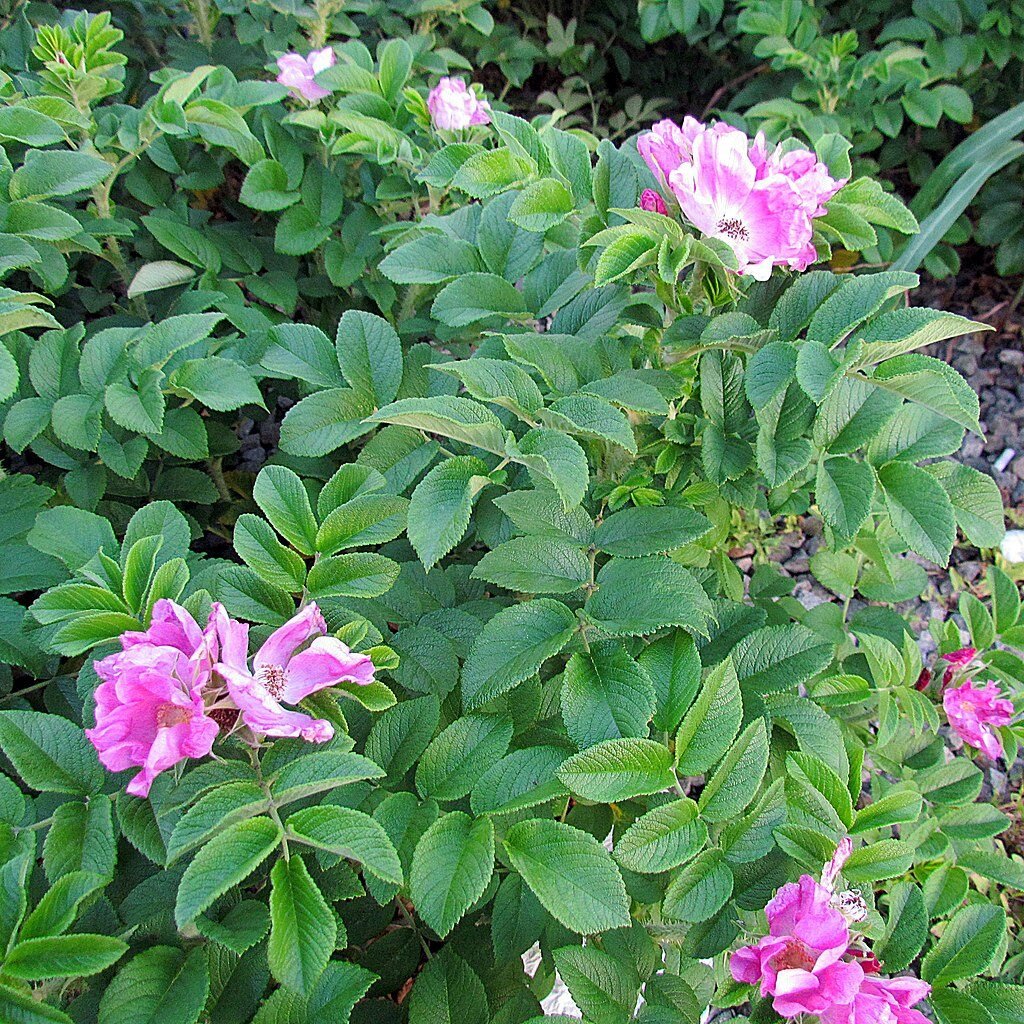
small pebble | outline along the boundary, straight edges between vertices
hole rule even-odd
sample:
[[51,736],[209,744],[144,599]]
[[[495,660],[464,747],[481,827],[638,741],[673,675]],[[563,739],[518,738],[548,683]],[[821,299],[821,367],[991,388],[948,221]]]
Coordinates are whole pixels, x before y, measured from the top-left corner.
[[1011,448],[1006,448],[993,464],[993,468],[998,472],[1004,472],[1016,454],[1015,450]]

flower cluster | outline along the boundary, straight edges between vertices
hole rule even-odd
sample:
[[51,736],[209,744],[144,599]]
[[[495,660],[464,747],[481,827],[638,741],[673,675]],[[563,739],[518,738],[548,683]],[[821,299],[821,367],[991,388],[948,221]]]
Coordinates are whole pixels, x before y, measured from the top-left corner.
[[489,124],[491,107],[487,101],[478,97],[461,78],[443,77],[428,95],[427,104],[434,127],[443,130],[461,130],[471,126]]
[[148,630],[122,634],[122,650],[98,661],[94,667],[101,681],[96,691],[95,727],[85,731],[104,765],[113,772],[139,766],[142,770],[128,783],[127,792],[145,798],[156,776],[184,759],[208,756],[219,732],[247,728],[254,739],[269,736],[299,737],[314,742],[325,742],[334,735],[331,723],[288,708],[316,691],[347,681],[365,685],[373,681],[374,664],[367,656],[351,652],[343,642],[327,635],[327,625],[313,602],[271,634],[250,662],[248,654],[248,625],[230,618],[222,606],[214,603],[204,629],[185,608],[170,600],[157,601]]
[[850,924],[863,919],[867,910],[857,891],[836,892],[836,881],[853,848],[849,838],[842,841],[818,881],[808,875],[782,887],[765,908],[770,932],[756,943],[734,952],[729,965],[736,981],[759,985],[762,997],[772,997],[772,1008],[783,1017],[793,1019],[805,1014],[816,1015],[822,1024],[929,1024],[927,1018],[912,1007],[929,994],[930,986],[912,977],[882,978],[878,961],[851,933]]
[[1011,724],[1014,713],[1014,707],[1011,701],[1003,697],[997,683],[992,680],[979,684],[968,678],[962,685],[947,688],[943,695],[943,705],[950,723],[963,741],[981,750],[990,758],[994,760],[1003,756],[1003,746],[994,728]]
[[[971,678],[974,663],[978,653],[976,648],[967,646],[939,656],[946,664],[941,683],[942,701],[949,723],[963,741],[980,750],[993,760],[1003,757],[1004,749],[995,728],[1011,725],[1015,712],[1013,703],[1005,698],[996,681],[978,682]],[[924,668],[916,685],[919,690],[926,690],[932,681],[932,673]],[[959,678],[958,685],[952,685]]]
[[[662,188],[675,198],[684,216],[706,236],[720,239],[730,246],[739,261],[738,272],[766,281],[775,265],[803,270],[818,259],[813,240],[813,219],[826,213],[825,205],[847,180],[835,180],[811,150],[777,147],[770,153],[760,132],[753,141],[737,129],[722,122],[708,125],[686,116],[681,126],[666,118],[638,139],[638,149]],[[667,212],[664,202],[660,205],[645,193],[644,208]]]
[[286,53],[276,61],[279,71],[275,80],[310,102],[316,102],[330,95],[330,91],[317,83],[315,79],[316,74],[336,64],[336,56],[331,46],[318,50],[311,51],[305,58],[296,53]]

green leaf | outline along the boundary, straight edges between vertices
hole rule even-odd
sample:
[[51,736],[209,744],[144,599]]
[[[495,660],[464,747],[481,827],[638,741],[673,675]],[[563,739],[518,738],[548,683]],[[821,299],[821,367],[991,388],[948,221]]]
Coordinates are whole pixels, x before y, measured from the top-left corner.
[[335,949],[337,930],[334,914],[311,877],[301,857],[293,853],[290,858],[277,860],[271,872],[270,910],[271,930],[267,952],[269,964],[274,977],[286,987],[307,996],[322,972]]
[[420,758],[434,733],[440,716],[440,707],[436,697],[429,695],[400,701],[376,720],[367,737],[366,756],[386,770],[389,784],[398,782]]
[[176,822],[167,843],[167,853],[168,863],[172,863],[184,853],[205,842],[228,827],[238,822],[265,812],[269,809],[269,802],[264,790],[253,781],[235,781],[218,786],[198,799]]
[[407,499],[392,495],[362,494],[332,510],[323,521],[317,534],[316,543],[318,552],[328,555],[351,548],[383,544],[396,538],[405,530],[409,503]]
[[907,871],[913,862],[914,848],[908,841],[892,839],[883,839],[854,850],[842,873],[847,881],[853,883],[879,880],[898,876]]
[[29,150],[25,155],[25,162],[11,177],[8,187],[12,200],[32,200],[68,196],[92,188],[104,180],[112,172],[112,166],[104,160],[86,153],[70,150]]
[[444,395],[427,398],[410,398],[397,400],[368,418],[373,423],[391,423],[441,435],[499,455],[504,455],[505,431],[500,421],[488,408],[470,399]]
[[650,739],[638,738],[621,738],[603,741],[570,757],[563,762],[557,773],[558,777],[573,793],[586,799],[601,803],[614,803],[666,789],[674,784],[675,778],[672,768],[672,756],[667,747]]
[[733,651],[733,659],[742,690],[763,693],[781,691],[805,683],[830,663],[833,651],[831,644],[823,643],[819,635],[798,624],[783,626],[768,626],[750,633],[738,642]]
[[572,194],[562,183],[554,179],[546,178],[531,183],[517,195],[508,213],[510,221],[525,230],[542,233],[565,220],[574,211],[575,205]]
[[589,483],[589,468],[585,452],[574,439],[557,430],[544,428],[537,428],[529,431],[517,442],[509,447],[508,456],[511,460],[524,465],[533,473],[553,483],[566,510],[578,506],[585,496]]
[[530,312],[522,294],[510,283],[503,278],[491,273],[470,273],[453,280],[438,293],[431,307],[431,316],[450,327],[462,327],[493,317],[508,319],[524,318]]
[[256,382],[246,366],[239,362],[221,357],[207,355],[200,359],[185,361],[171,376],[168,382],[169,386],[197,399],[210,409],[218,411],[231,411],[250,404],[265,408],[262,395]]
[[455,456],[433,468],[415,488],[408,508],[407,529],[409,540],[425,568],[429,570],[435,565],[459,543],[468,527],[475,497],[489,481],[487,465],[479,458],[472,456]]
[[206,425],[201,416],[192,408],[180,407],[168,409],[165,413],[162,431],[153,440],[166,451],[181,458],[193,461],[209,458],[209,445]]
[[119,939],[100,935],[76,933],[69,935],[22,939],[9,951],[3,964],[5,975],[27,981],[39,981],[55,978],[80,978],[99,973],[116,963],[127,950],[129,945]]
[[589,580],[590,569],[588,561],[579,545],[556,537],[530,537],[514,537],[485,554],[473,569],[473,576],[509,590],[532,594],[565,594],[577,591]]
[[697,804],[687,797],[654,808],[633,822],[615,844],[613,855],[622,867],[635,872],[654,874],[670,870],[692,859],[706,844],[708,837],[707,825],[698,816]]
[[173,260],[157,260],[142,265],[135,274],[126,292],[129,299],[156,291],[185,284],[194,279],[196,271],[192,268]]
[[262,469],[257,477],[253,490],[253,498],[275,529],[302,554],[310,555],[314,553],[318,527],[312,511],[308,494],[300,479],[293,471],[282,466],[267,466]]
[[[996,1020],[988,1011],[983,1004],[966,991],[947,988],[941,988],[932,992],[927,1001],[939,1024],[997,1024]],[[1008,1024],[1001,1018],[998,1024]]]
[[927,470],[937,479],[945,491],[952,506],[957,525],[970,542],[980,547],[994,547],[1000,544],[1005,535],[1004,512],[1001,492],[992,477],[969,466],[947,461],[928,465]]
[[629,453],[635,455],[637,451],[636,441],[631,424],[624,414],[611,403],[592,395],[578,393],[557,399],[540,414],[541,421],[551,427],[588,439],[611,442]]
[[667,558],[657,557],[629,558],[612,558],[601,568],[596,580],[599,589],[589,598],[585,607],[587,618],[602,631],[611,635],[646,635],[669,626],[679,626],[692,633],[707,635],[708,621],[712,613],[711,604],[703,589],[686,569]]
[[11,104],[0,111],[0,140],[18,142],[27,146],[38,147],[51,145],[64,140],[65,134],[59,123],[44,113],[29,106]]
[[655,708],[655,688],[645,670],[631,658],[619,643],[594,644],[590,653],[575,653],[568,661],[563,678],[561,701],[562,715],[569,735],[581,750],[607,739],[647,736],[647,727]]
[[917,957],[928,937],[928,915],[921,889],[909,882],[898,882],[889,889],[885,933],[881,941],[875,945],[875,953],[883,963],[887,972],[894,974],[906,969]]
[[263,519],[246,512],[236,520],[233,536],[233,543],[235,550],[245,563],[264,580],[291,593],[297,593],[302,589],[306,575],[306,565],[300,556],[280,543],[271,527]]
[[732,873],[721,850],[711,849],[702,853],[673,877],[666,891],[662,909],[667,918],[692,922],[706,921],[715,915],[725,904],[732,894],[734,882]]
[[99,1007],[98,1024],[120,1024],[129,1019],[135,1024],[196,1024],[205,1005],[210,986],[205,948],[197,947],[189,954],[175,948],[158,945],[140,952],[120,970],[104,991]]
[[364,421],[373,410],[371,401],[364,395],[350,388],[338,387],[319,391],[304,398],[289,410],[281,424],[281,445],[287,451],[296,455],[315,457],[327,454],[372,430],[372,424]]
[[742,705],[736,673],[731,659],[715,667],[704,681],[693,704],[683,719],[676,738],[677,769],[684,775],[698,775],[705,772],[723,756],[738,733],[742,717]]
[[1024,892],[1024,864],[1004,854],[981,851],[968,851],[958,856],[958,861],[961,866],[968,870],[998,883]]
[[108,385],[105,390],[105,405],[112,421],[128,430],[146,434],[157,434],[161,431],[166,402],[162,391],[163,373],[157,370],[145,370],[137,374],[137,389],[126,383],[118,382]]
[[471,396],[479,401],[489,402],[508,409],[523,418],[528,418],[542,408],[544,403],[539,387],[526,371],[511,361],[474,356],[470,359],[431,364],[430,368],[449,374],[458,378]]
[[47,891],[19,928],[19,939],[25,940],[61,934],[69,929],[76,919],[82,903],[108,881],[102,875],[87,871],[75,871],[61,876]]
[[94,749],[87,740],[82,730],[62,716],[30,711],[0,711],[0,747],[28,786],[39,791],[83,795],[98,793],[103,787],[105,779]]
[[374,598],[386,593],[398,579],[400,567],[397,563],[379,554],[368,552],[359,552],[334,556],[319,561],[310,569],[307,579],[308,595],[320,599],[334,597]]
[[823,519],[842,541],[852,539],[867,520],[871,511],[875,488],[875,476],[870,466],[846,455],[829,458],[822,458],[818,465],[816,487],[817,503]]
[[258,161],[249,168],[239,194],[239,201],[250,208],[262,211],[279,211],[292,205],[300,199],[299,193],[289,189],[288,174],[284,166],[276,160],[266,159]]
[[881,467],[878,472],[885,498],[886,508],[896,532],[915,552],[941,565],[947,565],[956,535],[956,526],[952,507],[944,489],[933,476],[921,468],[902,462],[893,462]]
[[475,246],[465,241],[436,233],[429,233],[412,240],[391,251],[380,263],[378,269],[390,280],[398,284],[433,284],[442,283],[483,269]]
[[71,1018],[60,1010],[35,998],[35,996],[0,983],[0,1019],[15,1024],[72,1024]]
[[337,388],[345,383],[338,362],[336,349],[324,332],[314,325],[298,323],[283,323],[274,326],[268,334],[269,345],[261,360],[262,365],[271,371],[289,376],[323,388]]
[[364,780],[380,778],[383,774],[382,769],[367,758],[354,753],[335,750],[323,750],[305,753],[288,762],[277,774],[271,784],[271,795],[278,806]]
[[536,164],[531,158],[514,153],[507,147],[472,154],[459,168],[452,182],[452,187],[459,189],[473,198],[483,199],[503,191],[527,179],[536,172]]
[[701,663],[693,638],[681,629],[646,646],[638,656],[638,663],[652,681],[655,690],[656,706],[652,721],[655,728],[667,733],[674,733],[696,695],[701,682]]
[[858,810],[855,820],[850,828],[851,835],[877,828],[884,828],[892,825],[913,822],[919,817],[922,805],[920,795],[911,791],[896,791],[888,794],[880,799]]
[[413,856],[410,880],[410,895],[418,913],[439,936],[445,937],[486,890],[494,869],[494,827],[487,816],[475,819],[462,812],[456,811],[442,816],[424,834],[417,845]]
[[385,881],[399,885],[403,883],[402,869],[396,850],[384,829],[375,819],[360,811],[342,806],[323,805],[298,811],[289,816],[286,823],[288,831],[317,849],[360,862],[367,869]]
[[65,875],[83,870],[109,878],[113,876],[117,853],[110,800],[106,796],[93,795],[86,804],[71,801],[61,804],[55,812],[43,846],[43,860],[47,878],[54,883]]
[[635,969],[623,963],[597,946],[567,946],[554,951],[553,957],[555,966],[574,1002],[586,1015],[586,1020],[599,1024],[627,1024],[637,1000],[639,984]]
[[483,984],[475,972],[449,945],[427,963],[417,977],[408,1001],[410,1024],[488,1024],[489,1018],[487,997]]
[[594,544],[598,549],[618,557],[632,558],[669,552],[697,540],[711,530],[712,524],[706,517],[691,509],[671,506],[626,508],[611,515],[599,525],[594,535]]
[[398,335],[392,326],[380,317],[357,310],[348,310],[342,315],[337,329],[336,344],[339,365],[347,381],[357,393],[378,408],[393,401],[401,385],[403,373],[402,349]]
[[959,980],[974,978],[986,972],[992,965],[1002,945],[1006,928],[1006,916],[1003,908],[986,903],[969,905],[960,909],[945,928],[940,939],[924,958],[921,968],[922,979],[937,987]]
[[175,919],[180,927],[190,922],[230,888],[244,881],[270,854],[280,843],[280,833],[277,825],[265,816],[239,822],[225,830],[204,846],[189,863],[179,885],[175,909]]
[[440,800],[456,800],[468,794],[481,775],[505,754],[512,736],[512,722],[507,718],[494,715],[470,714],[458,719],[445,728],[428,746],[421,759],[416,772],[416,787],[422,795]]
[[564,604],[549,598],[537,599],[503,609],[487,622],[472,645],[464,663],[462,675],[463,705],[468,709],[477,708],[514,687],[537,672],[546,659],[558,653],[568,642],[577,625],[576,617]]
[[768,738],[764,720],[758,718],[744,730],[730,748],[721,764],[705,786],[701,794],[699,805],[702,817],[711,822],[725,821],[738,815],[753,799],[764,777],[768,762]]
[[546,819],[532,819],[514,825],[507,833],[504,843],[509,860],[549,913],[570,930],[583,934],[592,934],[630,925],[629,902],[622,879],[607,850],[591,835],[564,823]]

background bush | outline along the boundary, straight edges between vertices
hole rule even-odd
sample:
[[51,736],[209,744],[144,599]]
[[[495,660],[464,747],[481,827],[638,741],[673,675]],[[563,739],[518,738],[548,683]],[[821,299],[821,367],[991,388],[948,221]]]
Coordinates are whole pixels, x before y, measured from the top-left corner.
[[[685,3],[496,9],[480,3],[193,3],[109,3],[89,14],[21,4],[4,13],[0,121],[0,408],[5,454],[0,670],[0,1020],[86,1022],[531,1021],[558,972],[589,1020],[695,1022],[709,1005],[754,1022],[777,1019],[768,1001],[730,978],[724,954],[757,932],[772,891],[804,870],[816,876],[846,834],[858,844],[844,874],[868,903],[863,932],[892,974],[911,968],[935,988],[929,1012],[940,1022],[1015,1020],[1024,1005],[1017,920],[1024,878],[1017,805],[1000,807],[967,749],[953,750],[937,698],[944,663],[923,655],[896,605],[923,592],[926,562],[946,564],[955,543],[991,552],[1004,536],[1001,497],[991,478],[950,458],[979,423],[978,397],[950,366],[917,350],[983,326],[906,303],[918,266],[951,267],[980,185],[979,235],[1005,270],[1016,268],[1013,220],[993,213],[1014,196],[1018,4],[876,4]],[[81,730],[93,722],[94,665],[163,598],[179,601],[202,621],[217,600],[262,638],[312,600],[347,645],[373,658],[379,682],[318,693],[307,706],[337,728],[331,744],[222,742],[214,758],[162,776],[144,801],[101,769]],[[732,251],[636,204],[653,181],[632,140],[659,113],[699,112],[708,103],[741,126],[804,139],[845,186],[814,225],[825,268],[754,283],[735,277]],[[976,647],[976,669],[1018,701],[1024,621],[1016,582],[994,565],[955,623],[934,626],[936,654]],[[768,563],[743,577],[728,551],[801,515],[820,521],[825,541],[810,568],[836,599],[807,610]],[[448,137],[431,129],[425,96],[438,75],[475,71],[488,87],[492,124]],[[322,105],[298,103],[274,79],[276,56],[329,44],[337,54]],[[1012,766],[1021,728],[998,732]],[[528,976],[520,955],[538,942],[542,964]],[[994,124],[972,154],[966,125]],[[897,259],[877,274],[843,271]]]

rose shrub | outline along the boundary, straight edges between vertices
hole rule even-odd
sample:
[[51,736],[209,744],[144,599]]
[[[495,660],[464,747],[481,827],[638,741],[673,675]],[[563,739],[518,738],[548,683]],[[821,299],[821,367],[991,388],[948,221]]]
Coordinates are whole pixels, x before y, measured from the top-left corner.
[[[1018,586],[998,565],[961,598],[960,616],[917,638],[896,606],[926,589],[925,562],[945,566],[956,542],[992,550],[1004,532],[1000,494],[991,478],[950,458],[979,420],[978,397],[952,368],[917,350],[985,326],[908,303],[914,273],[833,273],[829,257],[916,231],[915,217],[874,179],[854,176],[846,141],[826,133],[812,150],[710,122],[666,122],[620,146],[483,96],[432,29],[377,41],[338,5],[221,5],[234,35],[198,0],[181,60],[142,75],[126,63],[121,33],[106,14],[67,13],[32,24],[22,9],[4,47],[0,116],[0,409],[6,461],[0,644],[0,1021],[109,1023],[533,1022],[558,973],[592,1024],[792,1019],[844,1024],[983,1024],[1024,1019],[1019,895],[1024,889],[1018,805],[997,806],[983,765],[1017,760],[1024,618]],[[767,558],[745,577],[729,553],[739,538],[799,516],[822,527],[810,571],[835,598],[807,609]]]

